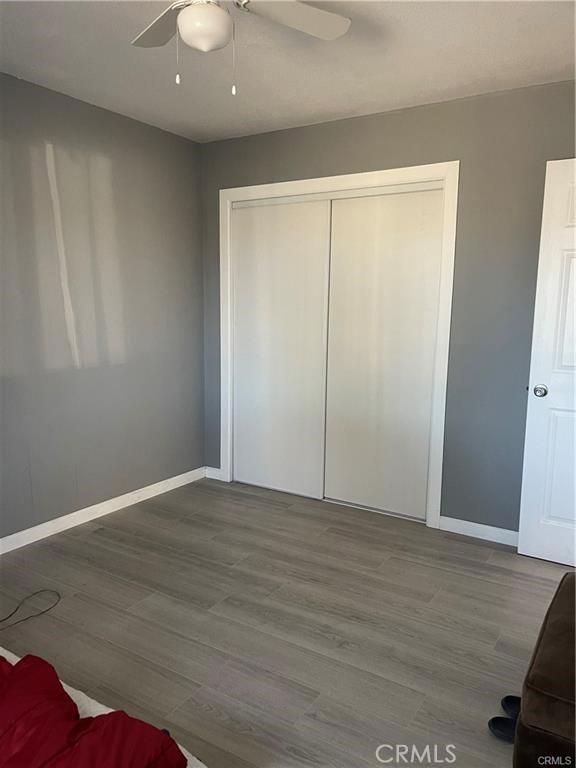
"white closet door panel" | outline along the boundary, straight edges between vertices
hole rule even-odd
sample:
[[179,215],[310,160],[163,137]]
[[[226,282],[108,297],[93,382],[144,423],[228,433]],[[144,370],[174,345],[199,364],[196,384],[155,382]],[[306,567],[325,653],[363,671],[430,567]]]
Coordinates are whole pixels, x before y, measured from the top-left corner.
[[375,197],[333,201],[328,363],[325,496],[425,520],[430,442],[430,434],[441,261],[443,192],[439,190],[386,195]]
[[234,267],[234,399],[233,454],[234,478],[239,481],[321,498],[323,487],[327,299],[327,280],[330,240],[330,201],[317,201],[279,205],[259,206],[235,209],[232,215],[232,243]]

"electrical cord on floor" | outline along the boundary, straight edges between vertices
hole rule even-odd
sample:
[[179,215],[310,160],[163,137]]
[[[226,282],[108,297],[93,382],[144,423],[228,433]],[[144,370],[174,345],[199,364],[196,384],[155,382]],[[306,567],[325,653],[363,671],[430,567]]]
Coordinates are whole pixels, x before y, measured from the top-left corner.
[[22,599],[14,609],[7,615],[1,618],[0,619],[0,624],[4,623],[17,614],[21,607],[29,600],[38,595],[46,593],[55,595],[55,600],[50,606],[36,613],[33,613],[18,620],[6,626],[0,628],[0,632],[15,626],[28,620],[45,614],[52,610],[61,600],[61,594],[55,590],[47,589],[42,589],[28,595]]

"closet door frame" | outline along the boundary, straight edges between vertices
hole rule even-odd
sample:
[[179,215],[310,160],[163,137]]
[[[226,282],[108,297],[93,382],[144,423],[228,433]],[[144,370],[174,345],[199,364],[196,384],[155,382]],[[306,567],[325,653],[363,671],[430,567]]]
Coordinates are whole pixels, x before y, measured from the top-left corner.
[[230,483],[233,478],[233,393],[234,389],[233,350],[234,295],[231,230],[233,208],[245,205],[284,203],[301,200],[342,198],[401,191],[402,187],[415,189],[422,185],[426,188],[442,188],[444,197],[438,318],[436,337],[426,512],[426,526],[438,528],[440,524],[440,513],[446,401],[457,213],[459,160],[434,164],[328,177],[233,188],[220,190],[220,334],[221,388],[220,469],[209,473],[213,477]]

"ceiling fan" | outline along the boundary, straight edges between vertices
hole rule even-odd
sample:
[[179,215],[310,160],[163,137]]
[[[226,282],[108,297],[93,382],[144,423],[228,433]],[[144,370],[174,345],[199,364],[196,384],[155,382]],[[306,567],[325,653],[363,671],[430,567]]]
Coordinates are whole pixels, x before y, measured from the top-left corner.
[[[217,0],[177,0],[170,5],[132,41],[132,45],[145,48],[162,46],[169,42],[178,31],[183,42],[195,49],[206,52],[225,47],[232,39],[234,26],[229,11]],[[345,34],[350,26],[350,20],[337,14],[316,8],[298,0],[234,0],[234,5],[240,10],[258,15],[274,22],[324,40],[333,40]]]

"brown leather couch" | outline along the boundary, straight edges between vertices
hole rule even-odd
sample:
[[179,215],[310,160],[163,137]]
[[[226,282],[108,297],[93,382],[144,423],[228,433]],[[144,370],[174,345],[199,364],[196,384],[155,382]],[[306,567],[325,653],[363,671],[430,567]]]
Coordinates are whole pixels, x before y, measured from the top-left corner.
[[524,682],[521,703],[521,710],[517,725],[514,750],[513,768],[549,768],[553,765],[562,768],[576,767],[575,742],[575,655],[576,651],[575,630],[575,574],[571,572],[564,575],[548,610]]

